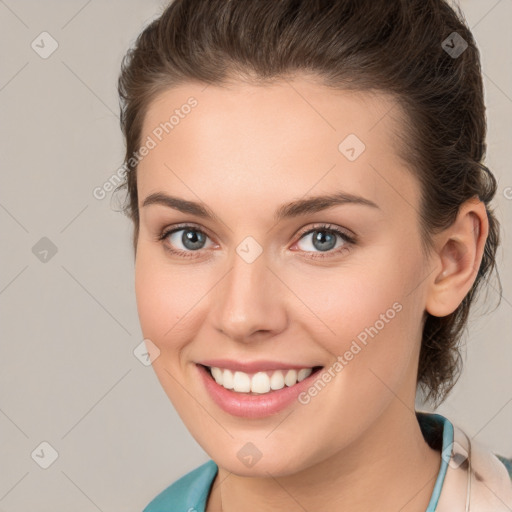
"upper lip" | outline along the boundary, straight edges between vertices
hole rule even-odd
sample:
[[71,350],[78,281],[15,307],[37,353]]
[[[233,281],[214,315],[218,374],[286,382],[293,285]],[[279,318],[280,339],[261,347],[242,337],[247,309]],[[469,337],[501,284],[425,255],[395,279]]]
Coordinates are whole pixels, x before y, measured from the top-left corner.
[[241,371],[247,373],[255,373],[260,371],[273,370],[282,370],[308,368],[313,368],[321,365],[314,365],[307,363],[284,363],[277,361],[264,360],[252,361],[238,361],[226,359],[211,359],[197,362],[197,364],[210,367],[216,367],[224,369],[228,369],[234,371]]

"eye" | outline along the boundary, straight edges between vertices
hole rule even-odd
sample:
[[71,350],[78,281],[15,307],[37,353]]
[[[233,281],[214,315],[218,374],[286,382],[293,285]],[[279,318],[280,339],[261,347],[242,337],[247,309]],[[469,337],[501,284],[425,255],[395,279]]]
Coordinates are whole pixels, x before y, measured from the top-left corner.
[[[329,257],[347,250],[355,243],[355,238],[334,226],[327,224],[322,224],[316,226],[302,234],[299,242],[295,245],[299,245],[300,240],[305,240],[309,237],[309,241],[302,246],[302,251],[315,253],[315,248],[321,254],[312,254],[309,258],[322,258]],[[341,238],[341,244],[337,243]],[[324,256],[322,253],[329,253]]]
[[[336,227],[329,224],[319,224],[300,235],[300,240],[294,245],[298,245],[302,239],[306,240],[308,236],[311,237],[309,242],[305,244],[300,250],[307,253],[314,252],[307,258],[318,259],[329,257],[350,249],[356,242],[355,238]],[[194,253],[198,253],[205,249],[205,244],[209,237],[204,231],[193,225],[189,224],[185,224],[165,230],[157,237],[158,241],[162,242],[166,250],[173,254],[186,258],[192,258],[198,256]],[[341,240],[341,244],[337,244],[338,240]]]
[[[183,257],[195,257],[194,253],[198,252],[204,248],[205,241],[209,238],[205,232],[192,225],[181,225],[165,231],[157,238],[163,242],[166,250]],[[184,249],[179,248],[181,244]]]

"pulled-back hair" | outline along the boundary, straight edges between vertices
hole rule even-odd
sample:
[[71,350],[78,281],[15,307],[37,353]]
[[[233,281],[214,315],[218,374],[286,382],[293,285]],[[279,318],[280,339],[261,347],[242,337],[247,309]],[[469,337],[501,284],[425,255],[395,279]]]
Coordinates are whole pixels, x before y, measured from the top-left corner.
[[482,162],[486,151],[486,121],[479,51],[459,7],[451,7],[444,0],[175,0],[142,31],[123,59],[118,84],[121,109],[121,125],[126,145],[124,165],[127,171],[126,180],[120,187],[128,189],[124,211],[134,221],[133,244],[135,254],[139,230],[137,182],[137,162],[132,158],[141,145],[141,129],[150,103],[161,93],[183,83],[196,82],[219,85],[238,80],[263,84],[302,74],[317,77],[322,84],[342,90],[374,91],[391,94],[404,114],[397,152],[420,182],[422,195],[419,207],[420,228],[425,255],[433,249],[433,235],[453,224],[462,203],[476,196],[485,203],[489,224],[489,231],[481,264],[472,288],[455,311],[443,318],[425,314],[417,380],[426,400],[437,406],[444,400],[459,378],[462,367],[459,342],[467,323],[469,311],[483,279],[495,269],[495,255],[500,241],[499,224],[489,205],[496,192],[496,178]]

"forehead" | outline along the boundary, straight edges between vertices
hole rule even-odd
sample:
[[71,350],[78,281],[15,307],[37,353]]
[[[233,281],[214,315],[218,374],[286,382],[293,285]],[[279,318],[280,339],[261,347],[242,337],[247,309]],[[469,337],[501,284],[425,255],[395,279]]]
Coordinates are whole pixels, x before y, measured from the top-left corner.
[[[321,85],[318,81],[304,77],[299,77],[292,80],[282,80],[268,84],[259,85],[242,82],[235,82],[225,86],[186,83],[160,93],[150,104],[145,115],[142,132],[148,135],[173,116],[171,135],[175,136],[184,131],[183,124],[191,127],[197,137],[208,139],[216,138],[222,143],[222,132],[229,130],[229,135],[239,138],[257,135],[259,144],[274,140],[278,131],[283,136],[293,135],[296,142],[313,138],[312,142],[323,141],[327,144],[343,136],[348,130],[371,143],[383,143],[388,146],[394,144],[393,132],[399,132],[401,127],[401,109],[393,97],[382,92],[338,90]],[[189,107],[192,97],[196,106]],[[244,128],[243,133],[238,132],[239,128]]]
[[335,90],[303,77],[262,85],[234,83],[224,87],[192,83],[184,84],[161,93],[150,105],[144,119],[141,142],[152,140],[155,145],[139,163],[138,172],[139,199],[158,189],[179,190],[182,196],[195,200],[202,195],[209,196],[213,188],[226,199],[235,200],[230,194],[254,195],[281,203],[283,195],[292,198],[301,197],[308,193],[327,193],[333,189],[360,194],[364,191],[367,197],[374,201],[396,201],[398,193],[409,205],[418,199],[417,185],[405,163],[398,158],[396,146],[401,127],[401,111],[395,100],[385,93]]

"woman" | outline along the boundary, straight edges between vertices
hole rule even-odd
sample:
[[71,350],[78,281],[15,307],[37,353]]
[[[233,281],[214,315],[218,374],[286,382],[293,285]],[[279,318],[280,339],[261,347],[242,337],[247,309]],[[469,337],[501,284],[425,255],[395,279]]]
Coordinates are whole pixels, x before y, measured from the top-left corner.
[[494,267],[500,227],[490,207],[497,181],[484,164],[486,127],[479,53],[462,16],[441,0],[380,1],[342,0],[176,0],[142,32],[123,62],[119,83],[122,111],[121,125],[126,139],[127,213],[134,222],[135,280],[139,317],[154,371],[185,425],[212,459],[164,490],[145,508],[145,512],[167,511],[368,510],[412,512],[442,510],[502,511],[512,507],[510,460],[487,451],[443,416],[414,410],[418,388],[435,407],[445,399],[461,372],[458,344],[478,288]]

